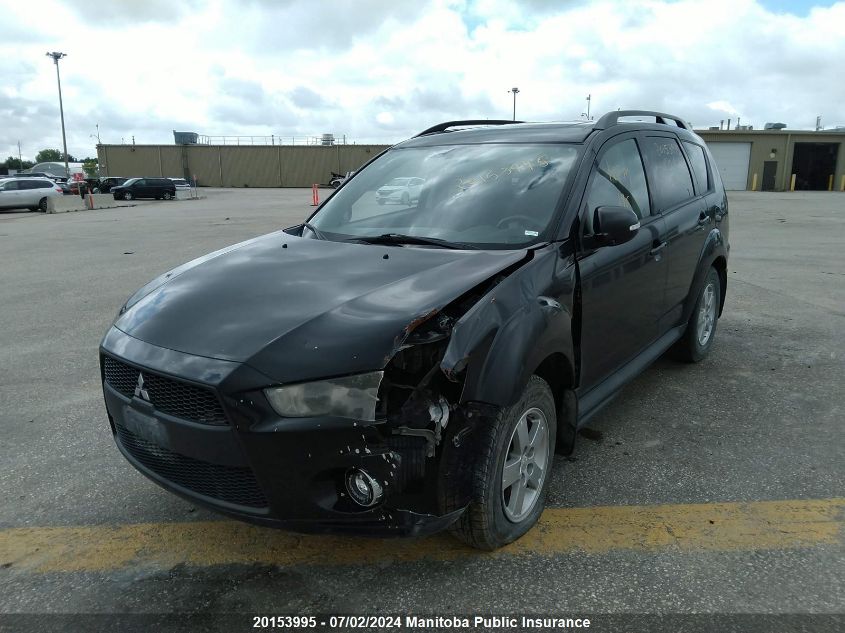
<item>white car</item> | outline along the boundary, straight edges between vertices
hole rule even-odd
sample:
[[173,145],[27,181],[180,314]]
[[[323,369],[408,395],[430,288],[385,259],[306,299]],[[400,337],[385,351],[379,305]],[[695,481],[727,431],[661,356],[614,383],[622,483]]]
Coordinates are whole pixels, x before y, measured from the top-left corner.
[[418,201],[424,179],[416,177],[395,177],[376,191],[376,201],[380,204],[384,204],[387,202],[393,202],[406,205]]
[[192,188],[190,184],[186,179],[182,178],[169,178],[174,184],[176,189],[180,189],[184,190]]
[[0,179],[0,209],[8,209],[25,208],[47,212],[48,198],[64,196],[62,188],[49,178],[39,177],[17,177]]

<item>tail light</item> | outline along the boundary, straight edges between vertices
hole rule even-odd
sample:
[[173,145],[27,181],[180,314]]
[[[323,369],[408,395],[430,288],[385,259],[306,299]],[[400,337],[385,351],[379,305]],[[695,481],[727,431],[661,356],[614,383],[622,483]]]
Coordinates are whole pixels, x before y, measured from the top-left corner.
[[62,188],[57,186],[56,189],[57,192],[61,193],[63,191]]

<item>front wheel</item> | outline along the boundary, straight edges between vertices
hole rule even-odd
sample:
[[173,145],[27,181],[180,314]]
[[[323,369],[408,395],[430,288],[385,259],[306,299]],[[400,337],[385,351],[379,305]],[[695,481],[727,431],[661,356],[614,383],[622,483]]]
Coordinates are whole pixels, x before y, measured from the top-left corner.
[[494,550],[519,538],[534,526],[544,509],[546,492],[553,460],[557,423],[554,397],[547,383],[537,376],[532,376],[519,401],[509,408],[502,410],[494,422],[479,429],[478,447],[479,451],[472,472],[472,497],[468,508],[451,530],[461,540],[478,549]]
[[678,343],[677,352],[681,359],[690,362],[698,362],[704,359],[709,353],[714,341],[718,319],[718,312],[721,299],[721,285],[718,273],[712,266],[708,272],[687,325],[686,332]]
[[124,200],[125,200],[129,201],[133,199],[133,193],[126,191],[123,196]]

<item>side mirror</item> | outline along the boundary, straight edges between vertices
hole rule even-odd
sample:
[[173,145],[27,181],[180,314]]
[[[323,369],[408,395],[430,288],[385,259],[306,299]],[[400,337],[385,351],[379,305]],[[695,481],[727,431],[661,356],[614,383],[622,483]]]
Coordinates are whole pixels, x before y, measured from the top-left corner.
[[600,245],[608,246],[619,245],[630,241],[637,233],[640,227],[640,221],[636,214],[629,208],[618,206],[602,206],[595,209],[593,228],[595,233],[594,237]]

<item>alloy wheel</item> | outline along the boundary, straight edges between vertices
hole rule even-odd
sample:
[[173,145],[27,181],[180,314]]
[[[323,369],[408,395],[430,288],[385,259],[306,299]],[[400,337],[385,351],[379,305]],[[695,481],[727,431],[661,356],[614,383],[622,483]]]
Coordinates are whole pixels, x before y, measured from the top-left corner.
[[714,284],[711,281],[703,290],[698,316],[697,322],[698,342],[702,347],[706,345],[712,334],[716,317],[715,290]]
[[544,481],[549,465],[549,431],[546,416],[540,408],[532,408],[523,413],[516,425],[510,439],[502,472],[502,501],[505,515],[512,522],[517,523],[529,515],[540,497]]

